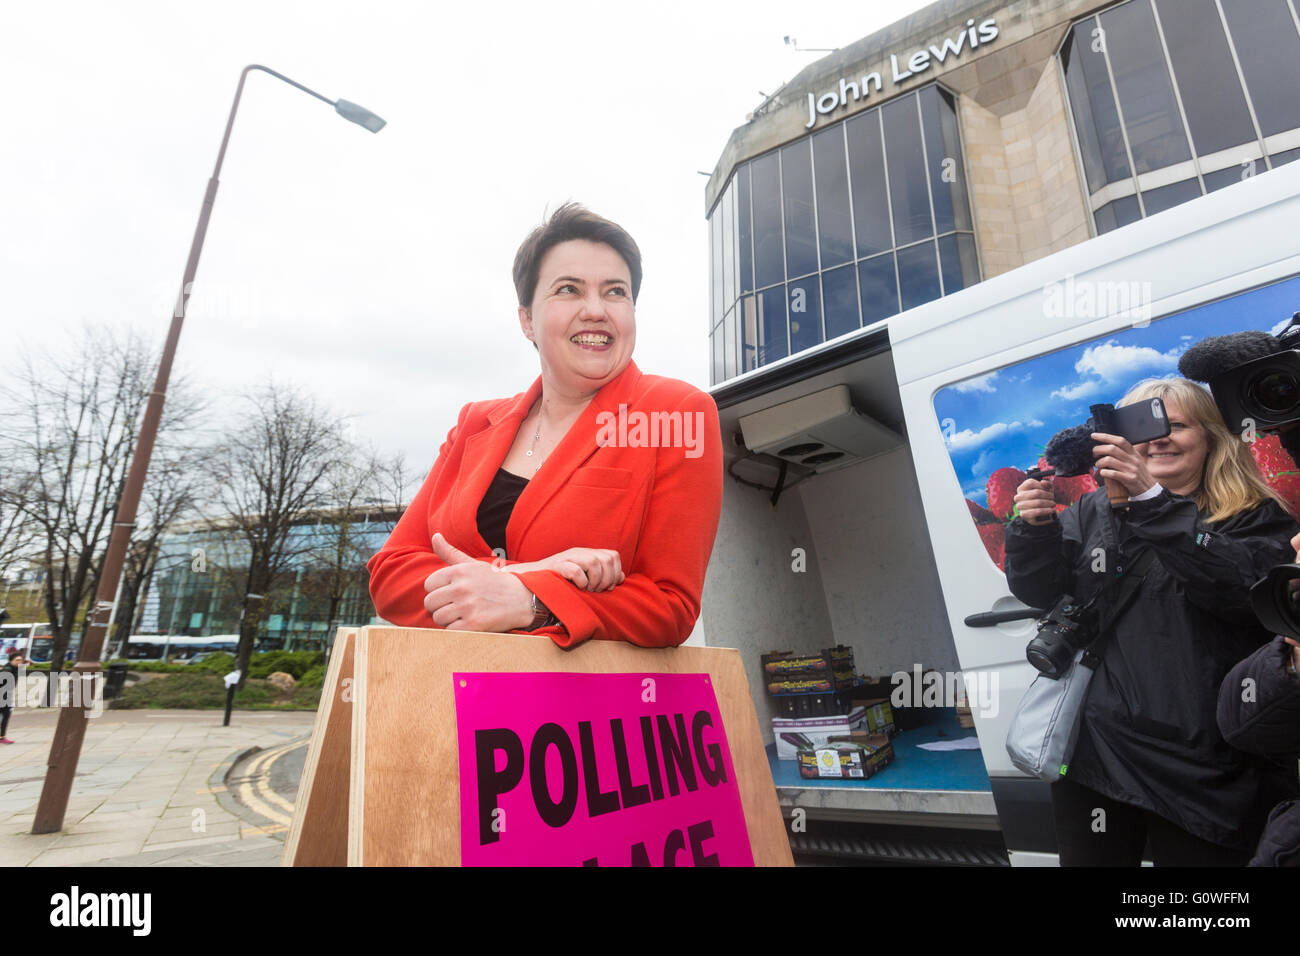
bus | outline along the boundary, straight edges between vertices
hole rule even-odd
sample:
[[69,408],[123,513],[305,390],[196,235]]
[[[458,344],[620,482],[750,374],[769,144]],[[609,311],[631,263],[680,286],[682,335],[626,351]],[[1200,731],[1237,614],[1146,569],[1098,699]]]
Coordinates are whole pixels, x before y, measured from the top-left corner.
[[21,652],[29,661],[42,662],[49,661],[53,647],[53,629],[46,621],[36,623],[12,623],[0,624],[0,649],[7,653],[12,649]]
[[129,636],[126,658],[130,660],[163,660],[165,656],[174,662],[188,662],[211,653],[220,652],[235,653],[239,640],[239,634],[228,634],[203,637],[157,635],[133,635]]

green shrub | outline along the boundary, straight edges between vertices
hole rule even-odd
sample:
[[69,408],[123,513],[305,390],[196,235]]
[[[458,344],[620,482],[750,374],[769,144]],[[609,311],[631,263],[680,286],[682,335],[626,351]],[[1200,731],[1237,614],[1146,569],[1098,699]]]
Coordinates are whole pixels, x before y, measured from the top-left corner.
[[[109,703],[111,707],[117,709],[153,708],[158,709],[223,709],[226,702],[226,689],[223,681],[218,675],[190,672],[140,682],[125,689],[121,697]],[[241,709],[315,709],[319,703],[320,687],[297,688],[287,700],[283,691],[267,681],[250,679],[234,698],[234,708]]]
[[320,697],[322,688],[319,684],[311,685],[303,683],[295,688],[292,703],[294,707],[314,710],[319,707]]
[[326,668],[324,664],[319,664],[306,671],[298,681],[298,687],[321,688],[323,685],[326,673]]
[[192,670],[210,673],[222,676],[234,670],[236,665],[236,659],[234,655],[227,652],[215,652],[198,662],[187,666]]
[[182,709],[217,708],[224,707],[226,694],[222,680],[215,675],[198,673],[182,673],[147,681],[142,681],[124,689],[123,694],[111,703],[114,709],[151,708]]
[[250,679],[245,682],[245,686],[234,695],[234,706],[240,708],[256,707],[260,705],[268,705],[272,703],[280,696],[281,692],[278,688],[265,681]]
[[249,678],[264,678],[277,671],[289,673],[297,679],[301,677],[310,669],[324,662],[324,654],[319,651],[289,651],[278,650],[252,656],[250,663]]
[[139,673],[160,673],[177,674],[194,673],[193,666],[177,663],[166,663],[159,661],[126,661],[117,663],[126,663],[129,670]]

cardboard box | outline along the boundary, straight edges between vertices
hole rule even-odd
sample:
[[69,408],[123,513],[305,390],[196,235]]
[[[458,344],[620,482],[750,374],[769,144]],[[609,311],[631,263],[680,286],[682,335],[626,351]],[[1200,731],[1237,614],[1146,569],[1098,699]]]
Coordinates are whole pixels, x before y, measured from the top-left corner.
[[894,761],[895,754],[889,739],[882,735],[867,735],[860,732],[827,740],[823,746],[801,748],[797,755],[800,777],[807,779],[867,780]]
[[822,692],[800,694],[772,695],[771,699],[781,718],[790,719],[806,719],[849,714],[853,708],[847,692],[830,693]]
[[800,746],[822,746],[833,736],[851,734],[866,727],[866,710],[858,706],[847,714],[791,719],[777,717],[772,719],[773,735],[776,743],[778,760],[795,760]]
[[824,649],[817,653],[796,654],[790,651],[774,651],[760,656],[768,687],[768,693],[773,696],[802,693],[826,693],[852,688],[857,684],[851,647],[838,646]]
[[863,707],[866,713],[866,724],[863,729],[870,734],[880,734],[890,738],[897,734],[899,730],[894,719],[891,703],[888,698],[873,698],[864,700],[855,699],[852,703],[854,707]]

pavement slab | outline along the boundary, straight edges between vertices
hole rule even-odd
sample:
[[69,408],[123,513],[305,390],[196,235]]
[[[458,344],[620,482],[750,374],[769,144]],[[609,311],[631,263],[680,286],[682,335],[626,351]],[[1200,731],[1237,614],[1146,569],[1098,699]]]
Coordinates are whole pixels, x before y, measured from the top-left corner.
[[311,734],[315,715],[311,712],[234,711],[230,727],[221,727],[221,711],[104,711],[87,729],[61,833],[34,835],[30,831],[43,784],[58,711],[46,709],[17,711],[9,731],[17,742],[0,750],[0,866],[279,866],[287,831],[281,820],[261,816],[235,801],[224,780],[241,755],[299,742]]

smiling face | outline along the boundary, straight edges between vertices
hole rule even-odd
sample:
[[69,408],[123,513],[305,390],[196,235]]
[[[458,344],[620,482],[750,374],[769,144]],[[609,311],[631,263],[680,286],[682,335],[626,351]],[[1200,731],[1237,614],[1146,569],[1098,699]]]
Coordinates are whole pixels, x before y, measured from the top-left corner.
[[572,240],[555,245],[543,256],[538,269],[538,281],[530,308],[518,310],[523,333],[539,347],[544,383],[572,395],[590,395],[622,373],[630,362],[635,342],[635,319],[629,267],[611,246],[585,240]]
[[1182,495],[1190,495],[1197,491],[1201,484],[1209,448],[1208,438],[1205,428],[1186,415],[1176,401],[1166,399],[1164,405],[1171,429],[1169,437],[1135,446],[1135,450],[1144,458],[1147,469],[1152,477],[1171,492]]

